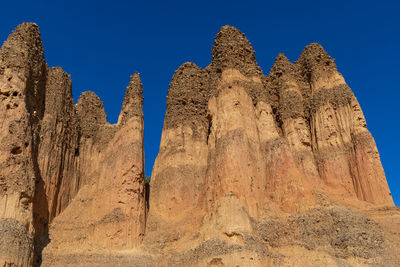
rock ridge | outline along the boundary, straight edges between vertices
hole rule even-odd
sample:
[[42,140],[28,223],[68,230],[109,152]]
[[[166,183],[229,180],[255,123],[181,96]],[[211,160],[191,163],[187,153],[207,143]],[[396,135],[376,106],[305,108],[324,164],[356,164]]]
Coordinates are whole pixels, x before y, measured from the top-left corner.
[[215,37],[210,64],[203,69],[188,61],[176,70],[169,85],[166,110],[159,152],[153,168],[150,185],[145,185],[143,140],[144,130],[143,105],[143,85],[138,72],[130,76],[117,124],[109,124],[102,100],[93,92],[83,92],[75,105],[72,95],[72,78],[60,67],[47,67],[38,26],[33,23],[24,23],[17,27],[0,48],[0,266],[13,266],[318,266],[322,262],[329,266],[368,265],[399,266],[400,210],[394,206],[375,142],[370,132],[358,101],[338,70],[335,62],[320,44],[313,43],[305,47],[298,59],[293,63],[282,53],[278,54],[268,76],[264,75],[257,62],[254,49],[243,33],[231,26],[223,26]]

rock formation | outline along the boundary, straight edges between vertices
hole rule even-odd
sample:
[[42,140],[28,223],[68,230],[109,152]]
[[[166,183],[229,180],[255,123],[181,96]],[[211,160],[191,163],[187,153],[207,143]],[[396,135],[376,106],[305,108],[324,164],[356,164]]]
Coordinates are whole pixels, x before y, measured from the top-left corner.
[[30,266],[33,261],[34,217],[33,212],[35,208],[34,201],[37,182],[41,180],[38,164],[38,154],[40,139],[40,123],[44,114],[45,89],[47,72],[47,65],[44,59],[42,46],[38,26],[31,24],[22,24],[16,28],[0,49],[1,127],[1,136],[0,173],[1,189],[0,202],[1,212],[0,223],[1,227],[0,260],[2,265]]
[[146,210],[144,186],[143,118],[142,111],[142,87],[138,73],[132,76],[126,92],[119,121],[116,125],[108,124],[103,105],[100,99],[93,92],[86,92],[81,95],[76,106],[77,119],[79,123],[81,131],[79,146],[79,171],[80,179],[78,184],[79,190],[72,201],[61,214],[55,218],[53,223],[50,227],[50,237],[52,241],[46,248],[44,252],[47,258],[44,264],[52,266],[52,258],[55,253],[59,257],[64,254],[79,253],[92,250],[123,250],[130,249],[141,243],[144,234]]
[[[94,247],[101,247],[116,250],[128,249],[140,244],[144,233],[146,210],[144,187],[144,170],[142,96],[142,85],[138,74],[133,75],[125,96],[119,122],[115,125],[108,124],[103,105],[99,98],[92,92],[83,93],[75,107],[72,95],[72,85],[70,77],[60,67],[48,68],[45,60],[38,27],[32,23],[24,23],[16,28],[3,45],[0,51],[1,125],[0,141],[1,145],[0,178],[1,183],[0,204],[0,264],[6,266],[30,266],[39,264],[42,260],[42,249],[52,240],[46,251],[51,255],[57,250],[60,243],[80,251]],[[51,229],[49,238],[49,224]]]
[[396,266],[400,265],[400,210],[394,206],[374,140],[367,128],[359,103],[337,69],[334,61],[319,44],[309,44],[296,62],[291,63],[283,54],[279,54],[268,76],[264,75],[256,60],[252,45],[240,31],[230,26],[224,26],[216,36],[210,65],[203,69],[192,63],[184,63],[174,74],[168,91],[167,106],[159,153],[153,168],[149,192],[145,192],[143,139],[143,90],[138,72],[133,75],[126,90],[118,122],[112,125],[107,122],[107,116],[100,98],[92,92],[84,92],[74,105],[71,77],[59,67],[49,68],[45,61],[38,26],[32,23],[22,23],[9,37],[0,50],[0,265],[5,266],[306,266],[333,265],[373,265]]
[[[283,54],[279,54],[268,76],[264,76],[255,59],[255,53],[250,43],[242,33],[230,26],[223,26],[215,38],[210,65],[203,70],[192,63],[185,63],[175,72],[168,92],[166,113],[159,154],[154,165],[151,182],[150,209],[145,244],[149,246],[157,242],[175,251],[165,265],[188,265],[194,261],[200,266],[233,266],[238,263],[245,264],[248,258],[255,259],[247,264],[264,266],[273,264],[270,255],[265,257],[268,240],[260,237],[272,234],[264,225],[271,224],[270,217],[282,218],[288,214],[307,214],[308,218],[320,212],[320,206],[347,206],[352,203],[359,207],[394,206],[374,141],[368,130],[358,102],[338,71],[333,60],[319,44],[311,44],[305,48],[298,61],[291,63]],[[359,220],[355,215],[345,218],[346,208],[340,209],[335,215],[341,220]],[[333,222],[327,222],[323,221],[332,227]],[[296,220],[296,227],[302,228]]]

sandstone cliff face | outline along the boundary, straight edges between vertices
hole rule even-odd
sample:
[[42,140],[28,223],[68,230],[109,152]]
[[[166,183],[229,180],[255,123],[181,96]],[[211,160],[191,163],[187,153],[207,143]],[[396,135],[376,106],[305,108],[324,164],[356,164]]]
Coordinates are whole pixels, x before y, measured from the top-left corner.
[[142,87],[139,76],[136,74],[131,77],[131,81],[127,89],[121,112],[119,123],[115,125],[108,124],[102,102],[93,92],[86,92],[81,95],[76,106],[78,120],[81,128],[79,163],[79,169],[80,175],[79,190],[74,199],[62,213],[57,216],[50,227],[50,237],[52,241],[45,250],[45,266],[54,264],[51,260],[54,254],[61,255],[67,253],[82,252],[96,250],[117,250],[130,249],[141,243],[144,234],[146,209],[144,186],[143,122],[142,107]]
[[[166,113],[159,154],[154,165],[151,182],[150,209],[145,244],[149,246],[157,242],[176,252],[179,256],[173,254],[164,265],[186,265],[194,259],[199,266],[244,263],[246,258],[256,259],[251,265],[277,264],[268,261],[263,248],[267,239],[260,241],[259,236],[265,236],[266,231],[259,232],[260,225],[270,224],[269,216],[282,217],[284,213],[301,214],[316,207],[356,203],[357,207],[394,206],[374,141],[368,130],[360,107],[355,97],[336,68],[334,61],[319,44],[311,44],[305,48],[298,61],[291,63],[283,54],[279,54],[268,76],[264,76],[256,61],[252,46],[242,33],[230,26],[224,26],[217,35],[212,50],[212,62],[204,70],[191,63],[185,63],[175,73],[168,92]],[[212,258],[217,246],[220,251],[215,255],[230,257]],[[345,212],[340,211],[337,216],[342,220]],[[205,255],[195,255],[203,250]],[[248,252],[240,253],[241,249]]]
[[203,69],[192,63],[185,63],[175,72],[168,91],[167,106],[159,153],[153,168],[149,206],[147,206],[144,178],[143,123],[143,91],[139,73],[134,73],[127,87],[118,122],[112,125],[107,122],[107,116],[100,98],[92,92],[83,92],[75,106],[72,96],[71,77],[59,67],[48,68],[45,61],[38,26],[31,23],[23,23],[11,34],[0,50],[0,266],[290,266],[351,265],[362,266],[369,265],[398,266],[400,262],[400,210],[394,207],[375,143],[367,128],[359,103],[337,69],[334,61],[318,43],[307,46],[297,61],[292,63],[282,54],[278,55],[269,75],[265,76],[258,65],[251,44],[240,31],[230,26],[224,26],[216,36],[210,65]]
[[1,183],[0,208],[0,222],[1,226],[0,239],[0,264],[28,266],[32,264],[33,258],[34,221],[33,216],[36,181],[41,180],[37,161],[38,155],[40,124],[44,111],[44,101],[47,67],[43,55],[43,50],[37,25],[25,23],[17,27],[2,46],[0,53],[1,123],[0,142],[1,146],[0,161],[0,177]]
[[[89,91],[81,95],[76,108],[72,96],[72,83],[70,77],[60,67],[48,68],[44,58],[39,30],[36,24],[24,23],[16,28],[3,45],[0,51],[1,126],[0,135],[0,181],[1,186],[0,201],[0,266],[29,266],[41,264],[42,258],[42,249],[53,239],[46,252],[52,254],[60,243],[82,251],[98,246],[115,250],[128,249],[140,244],[144,233],[146,209],[144,186],[143,127],[142,102],[142,87],[138,73],[133,75],[127,89],[118,125],[108,125],[103,105],[99,98]],[[52,225],[49,238],[49,224]]]

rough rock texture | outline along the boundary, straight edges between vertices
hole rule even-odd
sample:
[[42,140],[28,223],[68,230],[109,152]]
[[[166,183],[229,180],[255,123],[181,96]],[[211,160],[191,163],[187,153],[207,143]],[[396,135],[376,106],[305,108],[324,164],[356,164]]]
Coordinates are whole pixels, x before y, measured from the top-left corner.
[[[374,141],[368,130],[358,102],[338,71],[333,59],[317,43],[307,46],[297,62],[292,63],[282,54],[278,55],[269,75],[265,77],[255,59],[255,53],[250,43],[241,32],[230,26],[224,26],[217,35],[212,50],[212,62],[204,70],[191,63],[184,63],[175,73],[168,92],[166,113],[159,154],[154,165],[151,182],[150,207],[144,246],[163,255],[159,259],[159,266],[224,266],[317,265],[322,261],[332,265],[395,264],[398,260],[390,249],[392,243],[387,238],[388,229],[371,219],[372,214],[381,206],[393,207],[393,203]],[[394,209],[396,229],[400,230],[398,209]]]
[[[142,242],[145,227],[146,207],[144,187],[144,170],[142,96],[142,85],[138,74],[133,75],[125,96],[119,122],[115,125],[109,125],[101,100],[92,92],[83,93],[75,107],[72,95],[72,83],[70,77],[60,67],[48,68],[45,60],[38,25],[31,23],[25,23],[18,26],[3,45],[0,51],[0,126],[0,229],[0,266],[19,266],[46,265],[42,252],[45,247],[48,255],[57,255],[69,247],[68,254],[77,251],[81,254],[88,250],[105,249],[110,253],[135,247]],[[59,250],[59,243],[64,246]]]
[[43,118],[47,67],[44,57],[38,26],[34,24],[24,23],[16,28],[0,49],[0,98],[1,102],[0,121],[0,182],[1,186],[0,197],[0,220],[2,231],[0,231],[0,265],[10,266],[14,264],[18,266],[30,266],[33,261],[33,242],[36,224],[33,217],[36,182],[41,179],[37,161],[39,145],[40,120]]
[[175,72],[168,91],[167,106],[159,153],[154,166],[149,192],[144,179],[143,122],[143,91],[139,73],[134,73],[127,87],[118,122],[109,125],[102,101],[94,92],[83,92],[75,106],[72,96],[72,80],[60,67],[48,68],[44,58],[38,26],[32,23],[23,23],[11,34],[0,50],[0,266],[322,266],[400,266],[400,208],[394,207],[375,143],[367,128],[360,106],[330,57],[319,44],[309,44],[295,63],[291,63],[283,54],[279,54],[267,78],[258,66],[252,46],[243,33],[231,26],[224,26],[216,36],[210,65],[203,69],[192,63],[185,63]]
[[65,254],[84,254],[88,252],[100,251],[109,253],[115,251],[131,249],[140,244],[143,238],[145,227],[146,207],[144,187],[143,119],[142,110],[142,87],[139,76],[135,74],[131,78],[123,104],[119,123],[112,125],[108,124],[102,102],[93,92],[84,92],[79,99],[76,108],[81,134],[79,145],[79,171],[80,179],[78,184],[79,190],[73,200],[60,215],[56,217],[50,226],[50,235],[51,243],[44,249],[44,266],[53,266],[59,264]]

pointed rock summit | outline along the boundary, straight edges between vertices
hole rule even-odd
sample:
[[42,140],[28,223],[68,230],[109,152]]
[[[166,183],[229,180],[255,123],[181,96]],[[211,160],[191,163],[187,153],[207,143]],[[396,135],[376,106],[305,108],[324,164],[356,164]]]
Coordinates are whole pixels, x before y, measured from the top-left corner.
[[228,25],[222,27],[216,36],[212,50],[212,60],[211,65],[215,70],[216,72],[220,72],[224,69],[229,68],[237,68],[245,75],[256,75],[261,73],[261,69],[258,67],[255,56],[255,52],[251,44],[247,39],[244,34],[234,27]]
[[132,117],[137,116],[143,116],[143,89],[142,84],[139,73],[136,73],[130,77],[130,81],[125,93],[125,94],[119,119],[119,121],[123,124]]
[[277,78],[281,77],[283,75],[293,75],[295,70],[293,64],[289,60],[283,53],[279,53],[275,60],[274,64],[271,69],[269,77],[273,76],[271,75],[277,76]]
[[16,70],[19,68],[26,68],[27,66],[37,75],[43,71],[44,60],[44,56],[40,33],[39,32],[39,27],[34,23],[23,23],[16,28],[4,43],[1,49],[0,56],[6,67]]
[[77,114],[80,121],[80,126],[82,130],[83,137],[90,137],[98,133],[98,129],[103,126],[107,123],[107,118],[103,103],[99,97],[95,93],[90,91],[85,91],[87,92],[82,93],[77,102],[76,109]]
[[167,103],[167,112],[165,116],[165,123],[164,127],[175,127],[179,124],[186,123],[194,123],[198,122],[205,125],[207,124],[206,118],[207,110],[207,104],[209,97],[208,78],[208,73],[193,63],[187,62],[180,66],[175,73],[170,84],[170,88],[168,92]]
[[313,43],[306,46],[303,50],[301,55],[296,63],[302,65],[302,69],[303,75],[309,76],[312,79],[316,79],[320,74],[321,76],[321,71],[332,73],[336,72],[337,70],[335,62],[319,43]]

